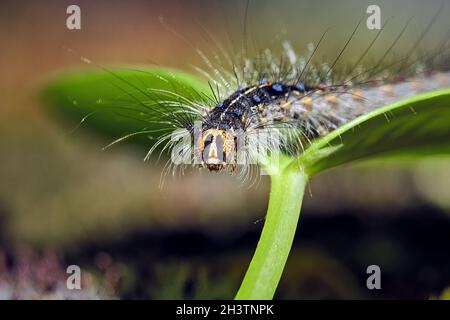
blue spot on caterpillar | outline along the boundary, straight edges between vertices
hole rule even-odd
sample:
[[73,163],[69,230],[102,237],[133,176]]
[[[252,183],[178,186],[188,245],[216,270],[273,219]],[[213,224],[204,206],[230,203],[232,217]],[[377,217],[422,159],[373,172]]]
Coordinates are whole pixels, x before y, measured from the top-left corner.
[[306,87],[304,83],[300,82],[298,82],[294,85],[295,87],[298,91],[305,92],[307,87]]
[[271,87],[274,91],[278,93],[282,93],[284,89],[284,88],[283,84],[279,83],[275,83],[271,85]]
[[255,103],[257,104],[261,102],[261,98],[256,94],[254,94],[253,93],[252,98],[254,102]]

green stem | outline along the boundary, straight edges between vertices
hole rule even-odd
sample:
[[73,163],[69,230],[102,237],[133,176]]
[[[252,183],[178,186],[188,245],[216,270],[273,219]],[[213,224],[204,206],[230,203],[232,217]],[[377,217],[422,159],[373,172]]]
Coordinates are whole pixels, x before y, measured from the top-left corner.
[[235,299],[272,299],[280,279],[291,248],[299,218],[304,191],[308,178],[305,172],[300,170],[293,170],[285,169],[280,173],[271,176],[271,187],[268,210],[263,230],[254,255]]

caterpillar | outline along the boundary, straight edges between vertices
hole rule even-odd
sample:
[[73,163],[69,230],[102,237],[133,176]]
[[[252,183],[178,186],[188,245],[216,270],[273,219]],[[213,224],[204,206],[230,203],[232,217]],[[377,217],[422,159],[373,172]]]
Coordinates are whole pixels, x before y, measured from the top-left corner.
[[[182,171],[190,164],[213,171],[229,171],[247,179],[251,174],[249,170],[252,164],[257,164],[260,153],[281,151],[288,154],[299,154],[315,139],[323,136],[355,118],[372,110],[398,100],[420,93],[450,86],[450,64],[448,38],[436,50],[420,56],[414,52],[434,21],[434,19],[413,45],[412,50],[400,58],[387,58],[406,30],[406,26],[401,30],[379,60],[372,65],[365,61],[368,54],[378,39],[385,26],[378,32],[356,61],[339,66],[340,60],[360,26],[359,22],[332,63],[315,60],[316,56],[327,32],[323,33],[316,45],[309,43],[306,54],[298,54],[287,40],[281,44],[281,54],[277,55],[274,50],[266,49],[251,58],[244,49],[238,56],[229,56],[217,40],[210,35],[211,41],[216,47],[211,56],[196,48],[206,67],[195,69],[209,81],[211,91],[206,99],[196,100],[179,96],[177,92],[159,92],[177,98],[180,103],[167,102],[168,110],[173,110],[164,120],[175,129],[159,138],[146,155],[147,160],[159,145],[164,145],[163,150],[170,150],[177,156],[168,161],[163,171],[163,176],[179,167]],[[260,132],[266,132],[263,139]]]
[[[234,173],[238,164],[242,164],[240,175],[246,177],[249,164],[257,163],[257,154],[252,150],[259,137],[256,132],[263,129],[269,130],[271,139],[263,141],[264,145],[262,152],[274,152],[276,147],[290,154],[298,154],[314,139],[325,135],[351,120],[373,109],[418,93],[450,86],[450,73],[442,67],[439,72],[431,70],[422,62],[409,66],[402,77],[388,75],[378,78],[374,75],[367,81],[356,80],[369,70],[357,67],[358,75],[347,76],[347,80],[336,82],[327,64],[307,66],[309,57],[298,57],[287,42],[283,44],[285,50],[279,60],[275,59],[267,49],[264,55],[266,62],[261,66],[261,59],[256,59],[260,65],[255,66],[253,61],[246,60],[242,80],[235,75],[228,79],[226,74],[213,68],[212,73],[221,80],[213,80],[216,88],[217,102],[211,106],[200,106],[197,118],[184,128],[185,132],[179,138],[188,137],[189,142],[193,141],[193,145],[182,148],[182,157],[189,157],[197,151],[198,162],[193,162],[211,171],[227,170]],[[240,163],[237,158],[240,151],[245,160]],[[283,59],[290,62],[283,68]],[[199,124],[197,132],[194,127],[195,122]],[[239,146],[238,139],[244,140]],[[225,98],[217,98],[222,94]],[[315,48],[309,48],[314,52]]]

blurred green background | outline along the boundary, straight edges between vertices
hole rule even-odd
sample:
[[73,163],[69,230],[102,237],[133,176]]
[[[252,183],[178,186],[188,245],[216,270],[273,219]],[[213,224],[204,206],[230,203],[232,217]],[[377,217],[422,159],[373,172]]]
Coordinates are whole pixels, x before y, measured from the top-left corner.
[[[134,64],[154,64],[192,71],[192,65],[202,64],[195,47],[211,54],[211,41],[207,34],[213,34],[231,55],[242,44],[244,1],[97,1],[76,1],[81,8],[82,30],[72,31],[65,28],[67,1],[3,1],[0,5],[0,93],[0,298],[232,298],[237,289],[256,245],[267,205],[268,181],[266,176],[255,186],[248,186],[227,175],[191,172],[182,177],[168,178],[162,191],[158,187],[162,166],[154,160],[144,163],[145,151],[130,144],[122,144],[106,151],[100,150],[112,139],[95,135],[81,127],[73,131],[76,123],[54,114],[45,108],[39,94],[53,74],[61,70],[84,67],[81,55],[101,65]],[[450,257],[447,250],[450,239],[450,163],[446,157],[414,162],[374,162],[347,166],[328,171],[314,178],[309,187],[294,247],[276,298],[338,298],[427,298],[438,295],[450,282]],[[301,52],[309,42],[316,42],[329,26],[331,35],[324,44],[324,59],[333,58],[364,13],[371,1],[297,1],[253,0],[249,8],[247,33],[251,49],[270,47],[278,48],[286,38]],[[383,21],[390,17],[389,28],[373,52],[381,55],[410,17],[414,18],[395,52],[408,50],[433,17],[441,1],[377,1],[381,8]],[[446,6],[418,49],[426,52],[448,40],[450,6]],[[79,264],[83,271],[83,291],[77,294],[65,290],[65,268],[70,264]],[[382,271],[382,291],[370,291],[365,288],[366,266],[379,264]],[[373,33],[363,29],[353,43],[346,59],[360,53]]]

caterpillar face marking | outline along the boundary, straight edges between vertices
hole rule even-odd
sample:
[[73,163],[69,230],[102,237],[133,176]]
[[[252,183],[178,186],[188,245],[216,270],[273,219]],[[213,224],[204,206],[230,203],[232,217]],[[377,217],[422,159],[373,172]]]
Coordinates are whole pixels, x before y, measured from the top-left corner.
[[220,129],[207,129],[202,134],[197,144],[198,151],[200,149],[202,160],[202,164],[207,167],[211,171],[218,171],[222,169],[227,165],[231,165],[233,172],[236,166],[236,139],[233,134],[231,134],[227,131]]

